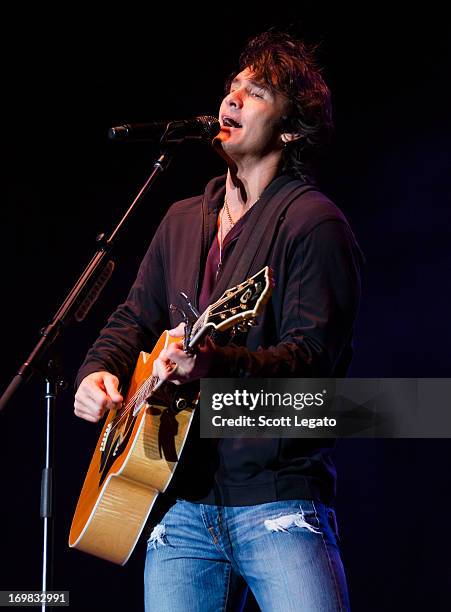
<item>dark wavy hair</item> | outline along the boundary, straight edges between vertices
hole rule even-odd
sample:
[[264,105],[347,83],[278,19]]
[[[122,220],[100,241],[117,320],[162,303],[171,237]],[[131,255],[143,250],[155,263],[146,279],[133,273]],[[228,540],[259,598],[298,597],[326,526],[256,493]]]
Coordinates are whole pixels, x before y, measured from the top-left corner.
[[240,71],[248,67],[253,71],[257,80],[261,81],[273,91],[283,94],[289,101],[288,113],[281,119],[281,131],[302,134],[302,138],[287,144],[283,150],[281,171],[304,180],[313,180],[313,166],[323,146],[329,142],[333,127],[330,90],[324,80],[315,56],[317,48],[291,36],[288,32],[274,29],[262,33],[248,41],[239,58]]

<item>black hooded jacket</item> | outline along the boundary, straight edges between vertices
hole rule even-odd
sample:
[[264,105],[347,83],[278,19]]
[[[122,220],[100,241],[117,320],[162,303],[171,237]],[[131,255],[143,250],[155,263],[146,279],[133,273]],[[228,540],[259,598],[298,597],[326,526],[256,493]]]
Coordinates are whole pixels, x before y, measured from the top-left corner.
[[[327,197],[315,188],[294,199],[284,214],[273,241],[268,263],[273,271],[275,286],[271,297],[258,321],[239,345],[217,346],[211,376],[252,377],[344,377],[352,356],[352,333],[359,302],[361,252],[344,215]],[[174,327],[180,322],[180,315],[169,309],[169,303],[179,304],[179,292],[183,291],[197,304],[208,251],[216,232],[218,214],[224,200],[225,176],[210,180],[204,194],[175,203],[163,219],[148,249],[127,299],[111,316],[78,372],[77,385],[90,373],[104,369],[116,375],[125,386],[131,375],[140,349],[150,351],[163,330]],[[231,505],[249,505],[285,499],[318,499],[326,503],[332,503],[335,490],[335,470],[330,456],[333,440],[282,438],[200,440],[196,418],[191,428],[180,465],[168,491],[170,495],[204,503]],[[264,207],[277,206],[281,185],[303,188],[301,181],[280,175],[266,189],[259,200],[247,214],[245,225],[248,232],[257,224]],[[224,254],[225,259],[233,257],[233,250],[243,246],[239,235]]]

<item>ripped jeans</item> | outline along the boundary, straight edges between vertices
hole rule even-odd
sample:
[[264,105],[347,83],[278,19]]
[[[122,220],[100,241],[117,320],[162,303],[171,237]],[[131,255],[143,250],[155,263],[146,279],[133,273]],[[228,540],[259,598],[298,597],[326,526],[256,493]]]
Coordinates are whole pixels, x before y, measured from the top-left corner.
[[307,500],[280,501],[250,506],[231,507],[196,504],[179,499],[167,512],[160,523],[154,527],[148,542],[145,569],[145,612],[215,612],[241,610],[247,584],[263,612],[328,612],[349,611],[349,604],[345,576],[336,540],[336,525],[334,512],[320,503]]

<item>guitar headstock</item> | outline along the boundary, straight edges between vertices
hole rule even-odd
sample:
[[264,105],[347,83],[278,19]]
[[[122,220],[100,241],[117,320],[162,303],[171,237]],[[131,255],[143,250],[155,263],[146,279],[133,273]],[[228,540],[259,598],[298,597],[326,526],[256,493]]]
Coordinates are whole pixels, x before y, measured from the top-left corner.
[[219,300],[209,306],[196,323],[192,331],[192,339],[189,343],[192,347],[205,332],[208,327],[212,327],[218,331],[224,331],[232,327],[237,327],[239,331],[243,331],[245,326],[251,326],[271,295],[273,284],[271,269],[267,266],[259,272],[242,283],[225,291]]

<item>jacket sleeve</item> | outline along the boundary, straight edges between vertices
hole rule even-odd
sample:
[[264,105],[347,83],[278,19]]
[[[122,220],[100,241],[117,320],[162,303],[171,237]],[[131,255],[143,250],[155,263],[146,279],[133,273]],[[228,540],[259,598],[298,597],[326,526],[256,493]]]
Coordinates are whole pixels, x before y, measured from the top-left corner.
[[[345,351],[350,351],[353,328],[358,309],[360,296],[360,272],[361,252],[348,225],[340,220],[330,219],[319,224],[296,244],[293,255],[286,264],[283,293],[274,298],[273,306],[276,323],[280,320],[277,344],[252,351],[245,347],[233,345],[217,347],[211,376],[224,376],[225,371],[231,376],[267,377],[298,376],[310,377],[342,375],[339,366]],[[282,262],[274,262],[275,269],[284,267]]]
[[168,327],[168,309],[165,288],[164,265],[160,248],[162,225],[160,225],[141,264],[135,281],[125,302],[119,306],[111,316],[94,344],[89,350],[83,363],[78,372],[75,385],[76,389],[87,375],[95,371],[106,370],[116,375],[122,384],[127,384],[132,372],[140,351],[145,350],[149,351],[154,345],[162,330]]

